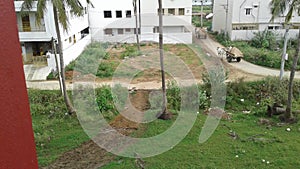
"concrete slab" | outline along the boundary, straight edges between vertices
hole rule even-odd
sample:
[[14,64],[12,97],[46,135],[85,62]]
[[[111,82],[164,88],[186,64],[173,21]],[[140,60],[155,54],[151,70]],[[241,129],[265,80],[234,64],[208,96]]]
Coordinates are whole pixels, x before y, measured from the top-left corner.
[[51,67],[46,66],[40,67],[42,66],[29,65],[25,65],[23,66],[24,68],[24,72],[26,81],[40,81],[47,80],[47,76],[49,75],[51,71]]

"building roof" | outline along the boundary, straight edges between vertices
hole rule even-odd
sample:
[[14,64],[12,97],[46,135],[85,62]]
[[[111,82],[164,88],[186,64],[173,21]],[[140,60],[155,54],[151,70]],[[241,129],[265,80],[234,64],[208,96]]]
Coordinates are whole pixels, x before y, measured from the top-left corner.
[[[15,10],[16,12],[20,12],[22,8],[22,5],[24,1],[14,1]],[[32,9],[31,7],[30,11],[37,11],[37,1],[33,1],[32,5]],[[25,11],[27,11],[26,9]]]

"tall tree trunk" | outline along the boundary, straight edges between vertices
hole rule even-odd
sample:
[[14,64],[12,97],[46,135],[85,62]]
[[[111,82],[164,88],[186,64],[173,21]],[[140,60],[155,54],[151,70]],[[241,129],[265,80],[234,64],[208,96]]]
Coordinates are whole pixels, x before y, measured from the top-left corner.
[[158,0],[159,8],[159,46],[160,62],[161,68],[162,86],[163,97],[162,104],[162,111],[156,116],[159,117],[166,116],[167,112],[166,110],[167,108],[166,90],[165,81],[164,63],[163,44],[163,26],[162,9],[162,1],[160,0]]
[[137,8],[137,0],[133,0],[134,13],[135,17],[136,30],[136,34],[137,48],[139,52],[140,50],[139,35],[138,23]]
[[139,0],[138,5],[139,3],[139,24],[140,36],[141,34],[141,19],[142,21],[141,16],[141,0]]
[[284,71],[285,59],[287,47],[288,38],[289,26],[287,26],[286,31],[284,35],[284,43],[283,52],[281,60],[281,64],[280,73],[279,77],[280,75],[280,80],[284,79],[283,78]]
[[52,38],[52,45],[54,52],[56,67],[56,71],[58,72],[58,76],[59,80],[60,91],[63,93],[62,88],[61,78],[59,64],[57,56],[57,50],[56,43],[53,37]]
[[293,82],[297,65],[297,63],[299,59],[300,43],[300,29],[299,27],[298,41],[298,45],[293,59],[293,63],[291,68],[289,84],[288,89],[288,95],[287,106],[285,114],[285,121],[288,122],[293,115],[292,114],[292,96],[293,86]]
[[66,106],[68,110],[68,113],[71,114],[75,113],[75,109],[73,107],[71,103],[68,95],[67,92],[65,81],[65,75],[64,62],[62,48],[62,44],[60,32],[58,20],[57,10],[56,7],[53,6],[54,19],[55,23],[55,27],[57,35],[58,41],[59,50],[60,64],[60,70],[57,71],[60,71],[62,87],[62,92]]

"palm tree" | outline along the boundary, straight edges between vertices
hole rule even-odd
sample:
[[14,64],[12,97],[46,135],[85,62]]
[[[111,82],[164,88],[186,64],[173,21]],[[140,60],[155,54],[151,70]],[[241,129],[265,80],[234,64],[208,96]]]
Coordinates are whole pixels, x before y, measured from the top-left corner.
[[140,32],[139,32],[141,36],[141,30],[142,32],[141,27],[141,19],[142,21],[141,16],[141,0],[139,0],[138,5],[139,3],[139,28]]
[[140,51],[139,35],[138,23],[137,8],[137,0],[133,0],[133,5],[135,18],[135,22],[136,28],[135,27],[136,32],[135,30],[136,33],[136,35],[137,47],[138,51]]
[[[59,70],[57,71],[60,71],[60,78],[62,86],[62,94],[69,114],[71,114],[75,113],[75,110],[72,105],[68,95],[67,92],[65,81],[65,72],[63,55],[62,48],[62,43],[60,31],[59,26],[59,24],[61,24],[64,31],[68,32],[68,18],[66,14],[66,8],[69,8],[71,13],[75,16],[78,17],[83,15],[84,8],[82,6],[79,0],[52,0],[54,17],[55,26],[57,37],[59,49],[60,63]],[[36,19],[37,23],[40,23],[41,19],[44,17],[44,13],[47,9],[47,0],[38,0],[37,2],[37,6]],[[33,4],[34,0],[24,0],[24,2],[22,8],[25,9],[31,9]],[[87,4],[91,4],[90,0],[86,0]]]
[[166,92],[165,77],[164,66],[163,41],[163,29],[162,12],[162,0],[158,0],[159,10],[158,9],[159,19],[159,45],[160,63],[161,67],[162,85],[163,98],[162,103],[162,111],[157,114],[157,117],[165,120],[170,119],[171,115],[168,113],[167,112],[167,103]]
[[[285,23],[289,23],[291,20],[293,13],[296,12],[299,14],[300,10],[300,0],[272,0],[270,4],[271,6],[271,10],[272,16],[271,20],[273,20],[280,15],[286,13],[285,19]],[[291,121],[292,118],[293,120],[292,107],[292,98],[293,82],[297,65],[298,59],[299,61],[300,40],[300,29],[299,27],[298,42],[298,46],[297,46],[295,54],[293,58],[293,63],[291,69],[289,83],[288,90],[288,94],[287,107],[284,116],[285,121],[287,122]]]

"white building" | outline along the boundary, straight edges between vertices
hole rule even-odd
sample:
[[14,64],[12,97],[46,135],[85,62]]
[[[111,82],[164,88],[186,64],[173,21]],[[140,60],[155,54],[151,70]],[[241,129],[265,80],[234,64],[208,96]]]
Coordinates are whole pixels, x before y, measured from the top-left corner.
[[[29,62],[36,57],[40,56],[44,56],[48,52],[53,53],[52,44],[52,39],[57,39],[57,35],[55,29],[53,10],[53,6],[50,0],[46,0],[47,9],[44,14],[44,18],[42,19],[40,24],[37,23],[35,13],[36,15],[37,2],[34,3],[32,8],[27,15],[21,15],[21,9],[23,1],[14,1],[16,14],[17,14],[17,22],[18,26],[20,43],[21,43],[23,57],[25,62]],[[71,16],[69,9],[67,14],[69,21],[69,28],[67,32],[60,26],[62,41],[62,48],[64,55],[65,66],[71,61],[75,59],[82,51],[86,45],[86,44],[90,43],[89,27],[86,1],[82,0],[81,2],[85,10],[84,12],[84,16],[80,17]],[[53,63],[47,63],[54,67]]]
[[[223,31],[227,31],[229,36],[231,40],[249,40],[253,38],[255,32],[266,30],[270,30],[274,31],[277,35],[283,36],[285,30],[283,25],[285,18],[284,16],[279,17],[274,20],[274,22],[270,22],[271,18],[271,14],[270,5],[271,0],[219,0],[214,2],[213,8],[214,14],[212,26],[212,30],[220,32]],[[298,34],[298,26],[300,26],[300,16],[294,15],[291,21],[292,24],[289,35],[293,38]]]
[[[135,18],[132,0],[112,0],[108,1],[102,0],[92,0],[94,7],[89,9],[90,19],[90,27],[93,40],[108,42],[123,42],[134,43],[136,42],[135,35]],[[192,1],[180,0],[182,1],[172,0],[163,0],[162,3],[164,16],[163,19],[164,43],[192,43],[191,21],[192,9]],[[158,42],[158,2],[153,0],[141,0],[141,14],[142,18],[141,20],[140,41],[151,41]]]

